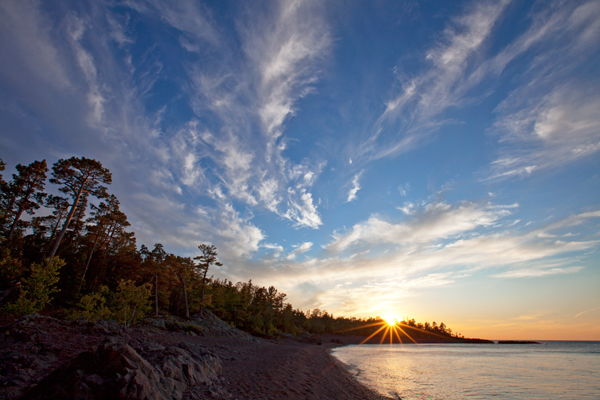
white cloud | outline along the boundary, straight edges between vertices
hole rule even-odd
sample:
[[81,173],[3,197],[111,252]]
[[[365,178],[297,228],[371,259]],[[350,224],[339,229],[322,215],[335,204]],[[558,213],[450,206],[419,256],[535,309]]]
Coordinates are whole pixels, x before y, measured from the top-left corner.
[[406,196],[407,194],[410,189],[410,185],[411,184],[407,183],[404,185],[400,185],[398,186],[398,190],[401,196]]
[[[447,238],[474,230],[479,227],[487,227],[492,225],[502,218],[511,214],[510,209],[518,205],[504,206],[495,206],[490,204],[482,205],[466,202],[458,206],[452,206],[442,202],[427,204],[424,208],[423,212],[415,216],[413,220],[407,223],[394,224],[383,220],[378,216],[373,216],[366,221],[355,225],[345,234],[334,234],[334,240],[324,247],[329,250],[338,252],[359,244],[379,245],[392,243],[397,244],[423,243]],[[412,208],[406,210],[411,212]]]
[[232,253],[237,257],[250,256],[259,249],[259,244],[265,237],[261,230],[249,222],[240,217],[238,213],[231,204],[225,204],[221,209],[220,221],[214,225],[217,229],[216,235],[225,240],[223,244],[227,246],[227,251]]
[[463,15],[456,18],[448,25],[441,40],[426,52],[426,66],[421,69],[425,72],[413,77],[401,77],[401,93],[387,102],[385,112],[380,116],[373,135],[358,150],[373,159],[396,155],[414,148],[432,131],[448,121],[437,121],[440,114],[450,106],[461,106],[465,101],[464,94],[483,79],[483,74],[474,80],[471,74],[475,68],[473,64],[486,41],[490,36],[496,22],[502,14],[509,0],[493,2],[478,2]]
[[[322,222],[316,207],[313,203],[312,194],[302,189],[300,193],[300,198],[297,200],[290,196],[288,203],[288,211],[282,216],[294,222],[297,227],[309,227],[314,229],[318,229]],[[296,192],[292,190],[290,194],[295,196]]]
[[405,202],[403,206],[402,207],[398,207],[396,208],[404,212],[405,214],[410,215],[415,213],[416,212],[415,208],[415,204],[414,204],[411,202]]
[[273,179],[263,179],[258,189],[258,193],[260,201],[271,211],[278,214],[277,205],[282,201],[282,197],[278,195],[278,184],[277,180]]
[[351,202],[357,198],[357,193],[361,188],[359,182],[360,177],[362,173],[357,173],[354,177],[352,183],[352,187],[349,191],[348,193],[347,202]]
[[[206,12],[202,8],[202,4],[191,0],[176,0],[168,2],[163,2],[159,0],[150,0],[146,3],[133,0],[126,4],[139,12],[155,14],[153,13],[158,10],[157,15],[165,22],[177,29],[189,35],[195,40],[215,44],[219,42],[219,36],[216,30]],[[151,8],[146,5],[151,3]]]
[[279,254],[283,252],[285,250],[284,249],[281,245],[268,243],[264,243],[260,246],[262,247],[270,250],[274,250],[275,252],[275,257],[279,257]]
[[493,179],[517,176],[526,176],[537,170],[563,165],[592,155],[600,151],[600,116],[597,111],[600,107],[600,94],[567,86],[555,88],[548,94],[533,102],[529,101],[530,105],[513,112],[508,111],[518,104],[509,105],[508,101],[525,95],[525,88],[519,90],[499,107],[501,116],[494,126],[494,131],[500,134],[504,146],[501,150],[499,159],[492,163],[487,179]]
[[576,72],[593,60],[589,57],[597,50],[597,43],[589,38],[600,36],[600,6],[595,2],[586,2],[579,5],[575,3],[565,3],[561,7],[549,9],[534,15],[532,26],[510,46],[494,60],[495,68],[501,70],[513,59],[534,45],[548,49],[530,62],[529,69],[522,74],[520,84],[495,110],[498,117],[490,131],[499,135],[501,146],[498,158],[486,173],[486,179],[494,179],[529,175],[533,172],[571,163],[597,153],[600,149],[600,118],[597,112],[600,102],[597,86]]
[[87,94],[87,100],[92,110],[91,113],[94,122],[99,123],[103,121],[104,111],[104,104],[106,100],[101,92],[100,88],[101,84],[98,80],[97,71],[92,54],[84,49],[81,43],[85,31],[85,27],[83,21],[73,16],[69,18],[69,33],[74,52],[80,68],[84,74],[89,86],[89,90]]
[[310,92],[309,84],[315,83],[317,70],[314,63],[324,56],[330,45],[331,39],[325,24],[315,9],[315,5],[308,2],[291,2],[281,1],[272,8],[274,14],[266,16],[254,16],[252,23],[262,25],[258,30],[256,26],[245,26],[246,42],[244,48],[247,55],[257,67],[260,77],[258,114],[261,120],[264,132],[270,140],[270,150],[275,150],[275,141],[282,133],[282,125],[285,119],[294,113],[293,105],[295,101]]
[[561,268],[539,269],[522,269],[510,271],[494,275],[492,275],[493,277],[504,278],[532,278],[548,276],[552,275],[565,274],[569,274],[578,272],[584,268],[582,267],[568,267],[566,268]]
[[[225,40],[213,49],[214,69],[191,64],[188,68],[195,90],[191,105],[200,120],[205,116],[218,121],[219,130],[202,136],[207,150],[203,154],[217,164],[210,172],[220,181],[224,195],[243,201],[251,207],[260,206],[292,222],[298,227],[317,227],[322,223],[310,190],[326,163],[306,159],[296,163],[283,156],[288,142],[284,135],[284,120],[294,115],[295,103],[310,92],[319,75],[319,64],[325,56],[331,41],[326,24],[319,12],[319,5],[311,2],[288,2],[282,1],[267,9],[249,8],[236,25],[238,40],[245,57],[232,61],[231,53],[240,51]],[[187,37],[183,44],[187,48],[200,45],[203,37],[196,37]],[[178,9],[186,8],[179,4]]]
[[133,44],[135,41],[133,38],[128,36],[126,32],[126,26],[122,25],[113,15],[107,13],[107,21],[109,25],[110,29],[110,37],[121,46],[124,46],[129,44]]
[[289,253],[286,257],[287,260],[294,260],[298,254],[302,254],[307,252],[312,248],[313,244],[312,242],[303,242],[302,244],[293,246],[295,249]]
[[[366,314],[380,310],[385,304],[396,310],[406,298],[416,295],[420,288],[450,285],[480,269],[492,269],[492,277],[513,278],[541,278],[546,276],[579,273],[582,266],[573,266],[573,255],[598,247],[598,241],[558,241],[553,238],[539,238],[537,233],[573,226],[600,217],[598,212],[580,213],[532,231],[524,232],[508,230],[499,232],[495,230],[475,232],[476,227],[492,224],[505,217],[501,210],[514,210],[516,206],[477,206],[466,204],[459,206],[449,206],[443,203],[431,203],[429,219],[417,214],[410,223],[396,225],[373,219],[354,226],[346,236],[339,236],[330,244],[329,257],[309,258],[305,260],[272,265],[267,269],[254,271],[257,279],[264,279],[261,270],[279,288],[289,294],[295,305],[306,308],[325,307],[332,312],[346,314]],[[332,252],[350,249],[352,254],[343,257]],[[388,251],[382,252],[376,248],[387,245]],[[433,227],[435,234],[421,233]],[[455,231],[446,226],[459,224]],[[279,272],[273,275],[273,267]],[[508,268],[508,272],[496,272]],[[344,282],[356,282],[349,286]]]

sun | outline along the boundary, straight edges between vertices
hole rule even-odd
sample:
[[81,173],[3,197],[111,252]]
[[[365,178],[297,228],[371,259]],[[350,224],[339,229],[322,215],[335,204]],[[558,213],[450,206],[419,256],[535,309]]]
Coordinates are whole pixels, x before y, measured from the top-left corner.
[[402,337],[404,337],[416,344],[417,343],[404,328],[419,330],[421,329],[410,327],[404,320],[405,317],[400,315],[389,313],[391,314],[386,314],[382,317],[378,316],[376,321],[365,325],[344,330],[339,332],[343,332],[370,327],[376,327],[377,329],[373,332],[360,343],[360,345],[367,343],[374,337],[379,334],[381,335],[380,345],[386,340],[389,334],[389,341],[390,345],[394,344],[395,339],[397,339],[396,343],[403,344]]

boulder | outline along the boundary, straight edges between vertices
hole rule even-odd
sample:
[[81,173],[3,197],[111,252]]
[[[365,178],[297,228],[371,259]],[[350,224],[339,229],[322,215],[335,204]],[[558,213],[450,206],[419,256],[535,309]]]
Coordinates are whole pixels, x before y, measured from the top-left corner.
[[[120,341],[116,338],[109,338],[94,352],[84,352],[54,371],[24,395],[21,399],[75,399],[88,400],[128,399],[161,400],[182,399],[183,393],[188,386],[211,383],[221,373],[221,363],[218,358],[206,352],[193,354],[182,348],[174,346],[168,347],[164,351],[154,350],[154,365],[141,355],[131,346]],[[150,346],[156,349],[160,346]]]

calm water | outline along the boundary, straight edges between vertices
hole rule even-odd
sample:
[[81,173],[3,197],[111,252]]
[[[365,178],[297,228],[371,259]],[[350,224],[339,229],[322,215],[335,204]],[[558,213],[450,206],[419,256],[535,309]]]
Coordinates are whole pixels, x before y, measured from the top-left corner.
[[453,344],[366,345],[335,348],[332,354],[347,365],[360,382],[391,398],[416,399],[600,399],[600,342],[550,342],[540,345]]

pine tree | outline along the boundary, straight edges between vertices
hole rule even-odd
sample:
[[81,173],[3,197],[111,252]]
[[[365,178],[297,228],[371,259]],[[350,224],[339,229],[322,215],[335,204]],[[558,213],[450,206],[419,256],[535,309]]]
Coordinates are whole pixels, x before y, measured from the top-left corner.
[[67,160],[62,159],[53,165],[53,178],[49,181],[54,184],[63,185],[58,189],[62,192],[71,196],[72,202],[70,206],[70,210],[50,252],[49,260],[52,260],[55,255],[79,203],[83,197],[87,197],[90,194],[98,198],[104,198],[108,197],[106,189],[101,183],[110,184],[112,181],[112,176],[108,169],[102,167],[101,163],[92,159],[73,157]]
[[200,300],[202,304],[201,315],[204,308],[204,299],[206,284],[206,278],[208,270],[211,265],[222,266],[220,262],[217,261],[217,255],[216,246],[212,245],[200,244],[198,247],[202,253],[200,256],[194,257],[194,260],[200,261],[196,268],[203,272],[202,285],[201,298]]
[[10,240],[13,236],[21,219],[22,213],[33,215],[36,209],[40,208],[46,195],[43,191],[45,184],[47,168],[46,160],[41,161],[35,161],[27,166],[17,165],[18,174],[13,174],[13,180],[7,185],[3,185],[4,193],[4,201],[3,208],[6,216],[12,217],[9,230],[6,235],[6,239]]
[[81,278],[77,294],[78,296],[84,283],[86,274],[88,270],[92,257],[96,249],[103,250],[107,248],[111,243],[113,238],[117,232],[122,232],[126,226],[130,226],[126,216],[119,208],[120,203],[115,195],[111,195],[107,200],[98,206],[92,205],[92,217],[87,220],[88,238],[91,245]]

